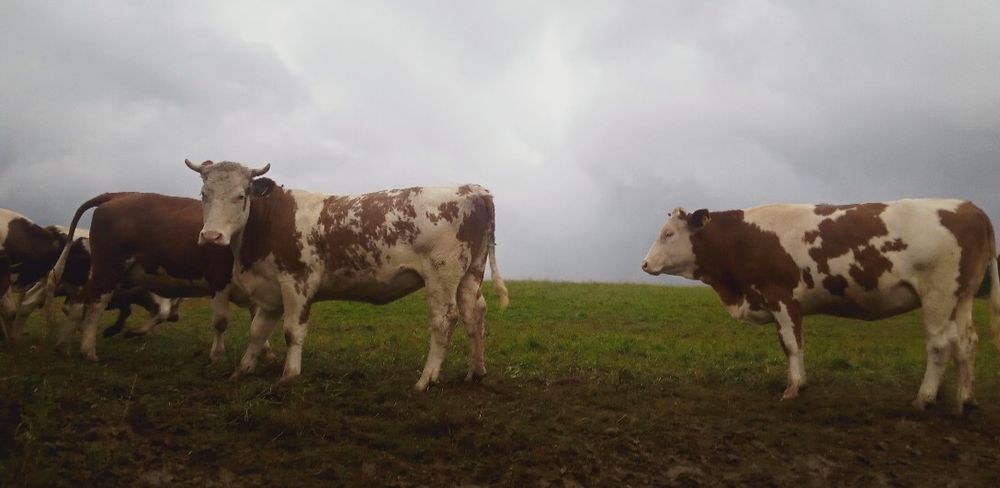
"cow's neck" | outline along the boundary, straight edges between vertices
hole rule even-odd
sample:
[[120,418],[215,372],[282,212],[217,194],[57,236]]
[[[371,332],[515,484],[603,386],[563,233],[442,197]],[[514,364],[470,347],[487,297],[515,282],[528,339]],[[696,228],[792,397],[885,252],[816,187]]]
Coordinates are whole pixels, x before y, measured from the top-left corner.
[[732,236],[728,212],[712,212],[709,226],[691,236],[692,248],[696,258],[696,278],[712,287],[726,305],[730,305],[743,301],[743,294],[734,274],[735,269],[732,263],[733,258],[738,255],[736,247],[746,244],[740,242]]
[[301,234],[296,228],[296,219],[297,205],[292,193],[284,188],[274,188],[267,196],[252,200],[248,219],[239,239],[239,243],[234,250],[237,265],[246,268],[272,254],[280,268],[288,270],[296,270],[302,267],[301,258]]

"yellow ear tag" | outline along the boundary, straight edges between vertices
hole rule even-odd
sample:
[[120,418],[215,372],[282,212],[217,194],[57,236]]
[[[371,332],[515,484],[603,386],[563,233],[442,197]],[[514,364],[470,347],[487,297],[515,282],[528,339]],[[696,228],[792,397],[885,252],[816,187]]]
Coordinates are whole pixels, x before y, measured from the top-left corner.
[[711,219],[712,218],[708,215],[705,215],[703,218],[702,223],[702,227],[706,226],[710,223]]

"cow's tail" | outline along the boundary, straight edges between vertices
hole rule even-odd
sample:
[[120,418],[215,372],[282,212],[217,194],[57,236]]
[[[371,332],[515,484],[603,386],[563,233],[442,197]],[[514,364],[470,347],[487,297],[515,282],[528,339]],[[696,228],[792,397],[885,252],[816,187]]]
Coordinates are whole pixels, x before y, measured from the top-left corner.
[[61,281],[63,273],[65,269],[67,259],[74,242],[74,235],[80,219],[87,210],[97,207],[109,201],[115,197],[118,193],[104,193],[93,198],[83,203],[77,210],[71,222],[67,237],[67,241],[61,253],[52,270],[47,277],[44,299],[45,314],[48,325],[51,328],[54,322],[54,316],[53,307],[56,288]]
[[499,270],[496,262],[495,243],[491,242],[488,249],[490,269],[495,291],[498,294],[500,311],[507,308],[509,304],[509,294]]
[[998,352],[1000,352],[1000,270],[998,270],[998,260],[1000,257],[995,256],[995,249],[994,254],[991,258],[991,290],[990,295],[991,309],[991,321],[994,344]]

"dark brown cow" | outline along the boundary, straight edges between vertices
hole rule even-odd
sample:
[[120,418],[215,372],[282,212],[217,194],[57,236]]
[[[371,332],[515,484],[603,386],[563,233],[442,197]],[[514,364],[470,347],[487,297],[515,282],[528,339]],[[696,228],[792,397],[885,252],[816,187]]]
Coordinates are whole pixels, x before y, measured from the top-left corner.
[[[82,320],[81,355],[96,362],[96,327],[101,314],[125,276],[128,260],[134,260],[140,276],[129,279],[154,292],[167,297],[185,297],[212,296],[213,324],[216,332],[210,356],[214,362],[224,354],[223,334],[228,324],[230,298],[236,298],[231,292],[230,284],[233,262],[232,252],[227,249],[201,247],[196,243],[202,226],[202,204],[196,200],[149,193],[105,193],[84,203],[74,215],[69,232],[72,237],[83,212],[95,207],[90,232],[91,257],[90,276],[80,293],[80,302],[87,306],[82,317],[73,315],[64,328],[57,347],[65,347],[77,322]],[[54,276],[61,276],[61,265]]]
[[673,274],[706,282],[718,293],[732,317],[762,323],[777,322],[780,340],[789,360],[789,385],[782,398],[794,398],[806,383],[803,359],[802,316],[817,313],[874,320],[922,307],[927,338],[928,366],[914,405],[920,409],[935,399],[949,358],[956,360],[959,376],[958,405],[973,406],[973,380],[976,334],[972,321],[972,301],[987,268],[992,267],[992,323],[995,339],[1000,335],[1000,302],[994,230],[987,216],[971,203],[957,200],[909,199],[892,202],[848,205],[769,205],[743,210],[712,212],[703,209],[690,214],[678,208],[671,214],[641,267],[650,274]]

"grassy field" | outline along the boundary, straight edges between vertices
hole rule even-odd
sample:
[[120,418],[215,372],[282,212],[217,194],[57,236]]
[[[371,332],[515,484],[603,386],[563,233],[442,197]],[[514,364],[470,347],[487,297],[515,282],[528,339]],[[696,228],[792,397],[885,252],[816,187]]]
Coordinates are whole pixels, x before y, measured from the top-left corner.
[[[954,368],[950,369],[940,402],[925,413],[909,408],[924,371],[924,340],[918,312],[872,323],[815,316],[806,319],[806,365],[811,385],[797,401],[779,402],[786,378],[786,362],[772,326],[745,325],[730,319],[710,289],[634,285],[510,282],[512,305],[504,314],[491,310],[487,318],[486,360],[489,374],[481,384],[465,384],[466,346],[463,326],[456,327],[441,384],[424,393],[413,392],[429,343],[423,292],[383,307],[336,302],[314,305],[300,380],[278,387],[281,363],[262,363],[255,373],[231,384],[227,379],[245,347],[248,318],[243,310],[234,314],[225,361],[210,365],[207,358],[211,335],[207,302],[192,300],[182,304],[182,319],[145,338],[99,340],[97,365],[53,354],[39,313],[21,350],[0,352],[0,486],[229,486],[284,485],[441,486],[474,485],[539,486],[757,485],[942,486],[955,479],[959,486],[1000,486],[1000,382],[997,355],[990,344],[987,302],[978,301],[974,310],[980,336],[977,366],[977,395],[982,408],[965,417],[954,415]],[[272,339],[279,357],[284,358],[280,329]],[[487,284],[487,299],[493,308],[497,302]]]

